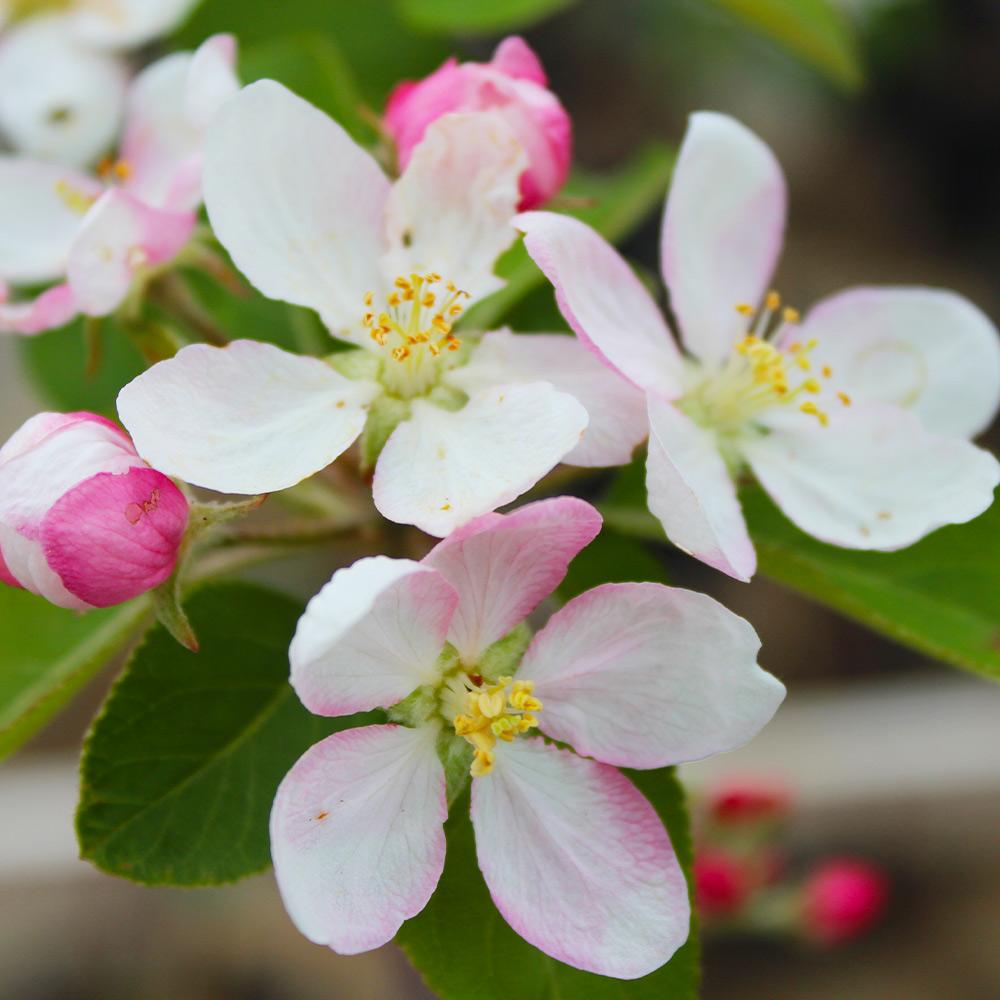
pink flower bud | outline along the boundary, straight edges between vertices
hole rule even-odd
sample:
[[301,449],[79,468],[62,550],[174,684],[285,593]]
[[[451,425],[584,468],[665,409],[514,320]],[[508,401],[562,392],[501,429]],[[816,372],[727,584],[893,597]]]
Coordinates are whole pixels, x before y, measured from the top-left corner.
[[696,855],[693,867],[696,903],[702,915],[708,917],[731,916],[743,907],[751,891],[751,882],[746,868],[739,858],[717,848],[702,848]]
[[783,817],[790,807],[791,797],[789,789],[779,781],[759,778],[731,778],[713,788],[708,797],[708,812],[712,819],[719,824],[731,825],[774,821]]
[[161,584],[172,573],[188,519],[188,501],[167,476],[149,467],[137,454],[128,436],[116,425],[94,413],[41,413],[28,420],[0,449],[0,581],[29,590],[64,608],[83,609],[116,605]]
[[500,111],[527,154],[529,165],[521,177],[521,209],[529,209],[547,201],[560,189],[566,178],[571,158],[572,132],[570,119],[559,100],[547,87],[546,75],[536,55],[520,37],[512,36],[501,42],[489,63],[462,63],[450,58],[437,70],[422,80],[403,82],[394,89],[388,100],[384,121],[397,146],[400,170],[405,169],[412,153],[430,124],[442,115],[455,112]]
[[885,910],[889,893],[888,880],[881,870],[867,862],[846,858],[827,861],[818,867],[807,879],[803,888],[802,916],[805,932],[811,937],[825,944],[836,944],[860,935],[875,923]]

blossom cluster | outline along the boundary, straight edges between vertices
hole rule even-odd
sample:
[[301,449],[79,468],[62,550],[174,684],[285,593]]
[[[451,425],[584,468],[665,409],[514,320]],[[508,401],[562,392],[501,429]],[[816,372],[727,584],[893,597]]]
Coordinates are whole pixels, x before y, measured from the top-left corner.
[[[756,662],[760,643],[750,625],[707,596],[654,583],[605,583],[571,600],[531,631],[576,554],[599,534],[602,518],[586,501],[564,495],[496,513],[536,487],[557,465],[595,469],[624,466],[645,442],[648,507],[675,546],[740,581],[755,574],[755,553],[737,498],[737,482],[751,474],[799,528],[835,546],[892,551],[987,509],[1000,476],[995,458],[971,442],[1000,404],[1000,342],[991,320],[959,294],[924,287],[858,288],[834,294],[802,316],[771,288],[786,218],[786,183],[773,152],[744,125],[718,112],[695,113],[681,144],[664,211],[660,262],[679,341],[649,289],[601,235],[558,206],[571,161],[571,120],[525,41],[508,37],[486,64],[449,61],[425,79],[398,84],[381,119],[396,156],[382,162],[333,119],[272,79],[239,86],[235,40],[224,34],[150,64],[129,81],[114,51],[159,34],[191,4],[146,5],[121,3],[134,29],[103,37],[96,8],[20,22],[0,37],[0,83],[12,63],[57,44],[83,62],[73,100],[99,87],[100,122],[81,108],[61,144],[38,125],[38,110],[22,92],[0,94],[0,130],[18,151],[0,157],[0,331],[28,337],[77,317],[117,316],[126,325],[187,266],[235,279],[220,250],[260,295],[315,312],[329,337],[322,357],[247,338],[177,343],[118,393],[119,426],[94,413],[38,414],[0,449],[0,580],[72,609],[101,607],[174,586],[192,552],[194,488],[251,497],[291,490],[336,463],[353,471],[382,517],[438,539],[419,559],[372,555],[338,570],[309,604],[289,649],[291,685],[308,710],[327,717],[380,709],[386,721],[335,733],[306,752],[279,787],[270,822],[275,873],[289,914],[306,937],[348,954],[381,946],[426,905],[444,868],[444,820],[467,792],[480,870],[501,915],[529,943],[576,968],[628,980],[662,967],[689,935],[688,889],[662,819],[620,768],[657,769],[739,747],[769,722],[785,688]],[[481,328],[475,307],[505,286],[497,262],[521,237],[574,335]],[[121,82],[121,116],[111,113],[107,76]]]

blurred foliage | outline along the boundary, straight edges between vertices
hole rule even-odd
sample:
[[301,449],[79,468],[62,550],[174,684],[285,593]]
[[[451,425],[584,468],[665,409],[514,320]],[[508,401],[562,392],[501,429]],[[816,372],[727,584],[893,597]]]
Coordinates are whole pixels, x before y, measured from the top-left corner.
[[406,21],[416,29],[450,34],[457,32],[498,32],[508,30],[523,29],[548,16],[573,5],[577,0],[471,0],[397,0],[397,7]]

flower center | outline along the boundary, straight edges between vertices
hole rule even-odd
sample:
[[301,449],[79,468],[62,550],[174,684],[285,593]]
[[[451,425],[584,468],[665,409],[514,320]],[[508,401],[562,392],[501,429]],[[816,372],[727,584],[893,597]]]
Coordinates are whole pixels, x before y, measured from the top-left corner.
[[376,312],[374,308],[374,292],[367,292],[364,297],[365,311],[361,320],[374,342],[386,351],[381,378],[389,391],[405,399],[424,393],[436,383],[442,371],[436,360],[443,352],[454,352],[460,348],[461,342],[451,330],[464,308],[462,300],[470,298],[468,294],[437,274],[430,273],[396,277],[393,289],[385,298],[385,310]]
[[460,672],[446,682],[442,695],[442,712],[453,724],[455,733],[473,746],[475,752],[470,772],[473,777],[481,777],[491,772],[495,758],[494,749],[498,739],[510,742],[518,735],[538,726],[536,713],[542,710],[542,703],[533,696],[534,684],[530,681],[516,681],[509,677],[501,677],[494,683],[487,683],[480,674]]
[[96,171],[101,180],[109,184],[127,181],[134,172],[131,163],[124,159],[106,156],[98,164]]
[[97,197],[83,190],[64,179],[59,179],[54,186],[58,196],[70,210],[81,215],[85,214],[96,201]]

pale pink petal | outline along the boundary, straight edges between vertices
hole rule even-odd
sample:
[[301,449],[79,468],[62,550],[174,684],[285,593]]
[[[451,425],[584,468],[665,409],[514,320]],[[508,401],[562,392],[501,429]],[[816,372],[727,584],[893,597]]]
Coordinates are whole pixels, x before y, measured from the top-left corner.
[[[52,412],[41,412],[28,419],[0,448],[0,466],[34,448],[57,431],[76,424],[94,423],[103,431],[116,435],[120,440],[120,446],[123,450],[134,453],[130,439],[118,425],[100,415],[84,411],[66,413]],[[109,440],[115,443],[115,438],[111,436]]]
[[648,436],[648,420],[644,395],[627,380],[602,363],[575,338],[557,334],[519,335],[503,330],[485,335],[467,364],[455,369],[445,377],[448,382],[471,394],[497,384],[546,380],[578,400],[588,412],[589,424],[582,440],[563,460],[566,464],[593,467],[628,464],[636,446]]
[[992,455],[959,438],[938,437],[925,429],[916,415],[885,403],[866,403],[832,412],[828,427],[820,427],[813,419],[776,424],[769,434],[745,441],[743,451],[758,479],[786,515],[804,531],[826,542],[850,548],[889,551],[906,547],[942,525],[967,522],[989,508],[1000,477],[1000,466]]
[[528,504],[507,515],[487,514],[465,525],[437,545],[423,561],[441,573],[457,591],[460,600],[451,625],[449,638],[467,664],[474,664],[481,653],[527,617],[561,582],[573,557],[596,537],[601,527],[601,516],[590,504],[573,497],[560,497]]
[[223,349],[196,344],[185,347],[172,359],[158,363],[125,386],[118,395],[118,412],[142,456],[159,470],[197,485],[223,492],[251,494],[285,489],[326,467],[354,441],[364,426],[367,406],[378,390],[373,384],[348,380],[322,361],[285,352],[271,345],[254,341],[235,341]]
[[773,153],[761,139],[737,121],[723,114],[700,112],[692,115],[673,174],[664,216],[661,247],[661,267],[686,349],[709,365],[723,360],[745,327],[745,319],[735,310],[738,304],[756,305],[764,294],[776,266],[781,247],[786,215],[787,195],[783,173]]
[[199,0],[106,0],[78,4],[71,14],[73,28],[78,37],[89,45],[111,49],[129,49],[141,46],[167,33],[180,24]]
[[507,76],[530,81],[543,87],[547,85],[547,77],[539,58],[522,37],[510,36],[501,41],[495,51],[489,65]]
[[276,878],[286,909],[302,935],[345,955],[371,950],[391,940],[403,922],[423,910],[438,883],[446,857],[443,824],[447,816],[444,771],[435,751],[436,729],[429,726],[416,729],[384,725],[352,729],[330,736],[307,751],[280,784],[271,813],[270,838]]
[[62,284],[53,286],[32,299],[16,301],[8,301],[6,287],[0,281],[0,332],[16,333],[23,335],[31,335],[65,325],[77,314],[76,301],[69,284]]
[[17,284],[33,284],[58,279],[64,274],[71,245],[80,228],[87,210],[104,189],[98,182],[69,168],[22,158],[0,155],[0,217],[3,221],[0,231],[0,279]]
[[688,937],[690,917],[687,886],[666,831],[654,809],[627,778],[613,768],[543,743],[541,739],[521,739],[499,748],[492,773],[473,781],[471,810],[479,864],[498,910],[520,936],[547,954],[578,969],[623,979],[637,979],[664,965]]
[[235,70],[237,54],[237,43],[235,35],[220,33],[209,37],[195,51],[185,85],[184,97],[187,118],[196,126],[206,128],[223,105],[239,91],[239,83]]
[[773,716],[786,693],[783,685],[756,664],[760,641],[751,625],[708,596],[654,583],[605,584],[580,595],[555,614],[532,641],[518,671],[518,679],[532,680],[543,707],[537,718],[544,735],[569,744],[578,752],[609,764],[640,768],[655,768],[696,760],[733,749],[749,741]]
[[515,217],[515,225],[525,233],[525,249],[553,285],[560,311],[581,340],[612,367],[641,388],[653,390],[671,399],[680,393],[681,358],[662,314],[645,287],[619,253],[590,227],[573,217],[544,212],[528,212]]
[[823,300],[810,311],[801,329],[792,329],[785,335],[785,341],[817,339],[818,345],[811,355],[816,367],[831,366],[830,385],[859,400],[878,400],[914,410],[930,432],[971,437],[990,426],[1000,404],[1000,336],[991,320],[966,298],[945,290],[916,287],[863,287],[850,289]]
[[172,574],[188,519],[188,503],[178,488],[163,474],[151,468],[133,467],[123,474],[103,472],[86,479],[68,491],[49,510],[40,526],[40,539],[47,562],[70,592],[93,607],[106,607],[126,601],[159,585]]
[[680,549],[738,580],[748,581],[756,569],[756,555],[745,524],[733,482],[717,447],[714,435],[695,424],[673,405],[651,394],[648,398],[650,433],[646,472],[649,509],[660,521],[668,538]]
[[575,399],[545,383],[503,385],[475,394],[460,411],[449,411],[423,400],[413,400],[411,418],[398,426],[390,437],[377,462],[373,486],[374,504],[384,516],[398,523],[413,524],[430,534],[444,536],[469,520],[511,502],[533,486],[578,444],[587,425],[587,413]]
[[78,308],[89,316],[104,316],[114,311],[124,302],[138,271],[171,261],[188,241],[195,225],[195,214],[162,211],[144,203],[124,190],[115,189],[107,191],[87,213],[70,249],[66,273]]
[[336,572],[331,579],[309,603],[290,646],[291,682],[303,703],[314,713],[331,717],[379,707],[391,707],[422,685],[436,683],[440,678],[436,667],[459,597],[449,582],[436,571],[413,561],[379,556],[366,558]]
[[518,180],[527,163],[523,150],[501,115],[489,113],[447,115],[430,124],[401,178],[394,184],[387,204],[386,229],[390,250],[382,266],[388,280],[415,272],[437,272],[476,299],[503,286],[504,282],[493,274],[496,260],[513,242],[517,235],[511,224],[519,197]]
[[241,271],[265,295],[317,310],[333,332],[371,346],[361,325],[365,292],[379,288],[378,261],[384,250],[383,213],[390,186],[376,162],[330,118],[274,81],[262,80],[243,89],[220,109],[207,136],[204,172],[204,197],[213,229]]

